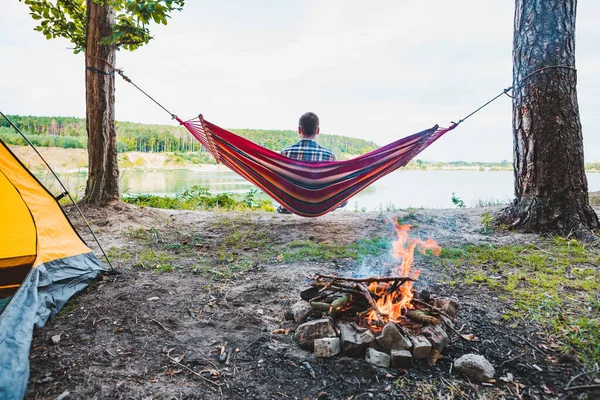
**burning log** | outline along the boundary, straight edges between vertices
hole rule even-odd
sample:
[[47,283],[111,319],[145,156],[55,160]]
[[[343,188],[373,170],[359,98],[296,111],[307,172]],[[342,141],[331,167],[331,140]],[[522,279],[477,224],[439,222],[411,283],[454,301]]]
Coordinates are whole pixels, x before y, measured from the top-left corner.
[[342,310],[348,303],[350,299],[350,296],[346,295],[332,301],[329,311],[330,314],[334,314]]
[[439,323],[439,319],[435,318],[435,317],[428,314],[421,310],[414,309],[406,310],[405,317],[415,322],[424,324],[435,325]]
[[314,310],[324,312],[329,312],[331,305],[324,302],[314,301],[310,303],[310,304],[313,309]]
[[416,299],[411,300],[415,303],[428,308],[445,317],[451,320],[452,320],[456,319],[452,317],[447,314],[442,310],[434,306],[423,301]]

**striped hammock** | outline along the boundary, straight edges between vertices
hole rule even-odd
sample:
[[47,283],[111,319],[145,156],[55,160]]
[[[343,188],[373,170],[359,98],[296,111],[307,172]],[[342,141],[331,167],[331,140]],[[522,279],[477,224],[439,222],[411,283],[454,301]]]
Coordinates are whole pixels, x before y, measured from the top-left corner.
[[218,163],[223,164],[261,189],[290,212],[305,217],[315,217],[323,215],[331,211],[378,179],[403,166],[444,134],[455,128],[456,124],[440,129],[437,125],[424,131],[405,137],[371,152],[350,160],[330,162],[307,162],[291,159],[273,151],[267,149],[207,121],[201,116],[185,122],[177,118],[202,145],[208,150]]

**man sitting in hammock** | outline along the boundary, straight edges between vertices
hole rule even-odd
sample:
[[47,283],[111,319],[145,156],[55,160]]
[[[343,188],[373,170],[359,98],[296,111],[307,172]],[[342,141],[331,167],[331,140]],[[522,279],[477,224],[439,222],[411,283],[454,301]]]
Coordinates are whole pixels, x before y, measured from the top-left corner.
[[[280,154],[290,158],[310,162],[329,162],[336,161],[335,156],[331,150],[321,146],[316,141],[316,136],[320,133],[319,120],[318,116],[312,112],[307,112],[300,117],[299,121],[298,132],[301,138],[298,142],[283,149]],[[278,213],[291,214],[289,211],[281,206],[278,206]],[[348,202],[345,201],[338,208],[344,207]]]

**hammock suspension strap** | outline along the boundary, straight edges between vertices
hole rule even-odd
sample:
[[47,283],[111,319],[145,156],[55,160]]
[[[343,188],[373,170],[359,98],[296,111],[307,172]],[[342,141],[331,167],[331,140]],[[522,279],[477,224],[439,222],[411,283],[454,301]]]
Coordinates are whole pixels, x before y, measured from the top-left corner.
[[[577,71],[576,67],[565,65],[555,65],[553,66],[548,66],[537,69],[532,72],[520,81],[505,89],[500,93],[466,116],[455,122],[451,121],[455,127],[457,126],[476,113],[503,95],[503,94],[512,97],[507,93],[519,86],[524,82],[536,74],[544,71],[548,69],[567,69]],[[183,121],[137,85],[127,76],[124,73],[122,69],[118,69],[106,60],[95,56],[90,56],[98,59],[104,62],[113,70],[112,73],[107,73],[91,67],[86,68],[95,72],[110,75],[116,72],[127,82],[133,85],[138,90],[161,108],[171,116],[171,118],[177,120],[181,125],[185,125]]]

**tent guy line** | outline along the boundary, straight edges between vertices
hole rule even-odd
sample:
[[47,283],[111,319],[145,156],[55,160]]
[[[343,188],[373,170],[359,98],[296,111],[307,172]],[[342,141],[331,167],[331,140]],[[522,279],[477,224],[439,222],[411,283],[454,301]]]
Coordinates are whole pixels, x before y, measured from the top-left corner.
[[29,355],[34,327],[42,328],[50,318],[55,316],[72,296],[82,291],[96,278],[109,270],[83,241],[54,196],[42,184],[0,138],[0,209],[7,210],[0,219],[0,314],[0,399],[22,399],[25,394],[29,376]]

